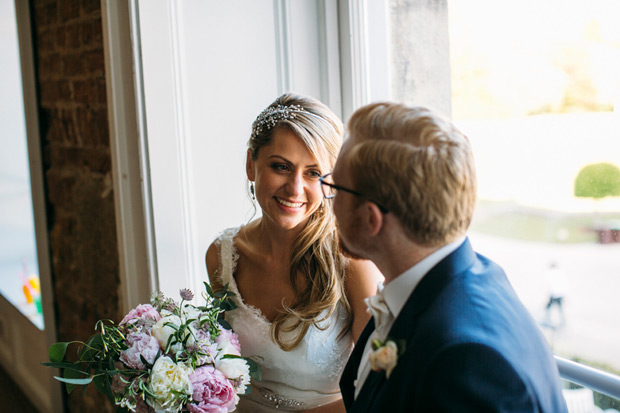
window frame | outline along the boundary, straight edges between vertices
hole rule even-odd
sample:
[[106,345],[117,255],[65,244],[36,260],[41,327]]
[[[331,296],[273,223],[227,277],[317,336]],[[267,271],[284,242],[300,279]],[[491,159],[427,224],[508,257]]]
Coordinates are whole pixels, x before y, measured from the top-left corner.
[[[153,222],[153,213],[149,179],[144,114],[144,90],[142,85],[137,0],[102,0],[106,59],[106,76],[108,91],[115,196],[119,242],[121,282],[123,293],[123,309],[127,310],[139,303],[158,285]],[[339,51],[325,41],[324,79],[339,86],[335,94],[327,84],[324,89],[329,98],[327,103],[334,108],[341,108],[341,116],[345,122],[357,107],[376,100],[389,99],[391,83],[388,66],[380,63],[389,60],[389,40],[388,3],[384,0],[353,0],[339,1],[336,8],[330,0],[318,0],[324,19],[324,32],[333,35],[335,30],[339,37]],[[286,20],[288,0],[273,0],[278,4],[279,15],[283,19],[279,28],[281,35],[281,55],[285,56],[288,49]],[[573,363],[590,372],[590,376],[607,385],[612,385],[619,378],[578,363]],[[279,61],[281,88],[291,87],[290,67],[286,61]],[[572,382],[576,378],[567,370],[566,364],[558,358],[561,376]],[[595,382],[580,378],[582,385],[595,389],[601,388]],[[368,16],[372,13],[374,18],[379,17],[379,25],[368,25]]]

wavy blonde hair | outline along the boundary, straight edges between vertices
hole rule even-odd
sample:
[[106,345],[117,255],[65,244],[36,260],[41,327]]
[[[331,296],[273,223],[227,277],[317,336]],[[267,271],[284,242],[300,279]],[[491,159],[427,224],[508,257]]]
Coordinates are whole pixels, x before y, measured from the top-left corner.
[[[342,303],[347,313],[351,314],[350,305],[345,294],[344,279],[347,261],[340,251],[334,216],[332,208],[322,207],[314,212],[294,243],[289,275],[295,294],[294,302],[275,318],[271,328],[272,338],[283,350],[288,351],[298,346],[311,326],[324,329],[318,324],[331,316],[336,309],[338,302]],[[326,170],[332,170],[342,144],[344,126],[339,118],[325,105],[314,98],[292,94],[284,94],[275,100],[266,110],[280,106],[288,108],[294,107],[294,117],[271,117],[269,127],[256,127],[266,117],[261,114],[254,123],[252,136],[248,142],[248,146],[252,159],[256,161],[260,149],[270,143],[275,128],[287,128],[302,140],[308,149]],[[297,274],[303,274],[307,281],[305,288],[297,284]],[[286,340],[282,337],[297,330],[300,330],[291,340]],[[348,328],[341,333],[343,335],[352,327],[349,319]]]

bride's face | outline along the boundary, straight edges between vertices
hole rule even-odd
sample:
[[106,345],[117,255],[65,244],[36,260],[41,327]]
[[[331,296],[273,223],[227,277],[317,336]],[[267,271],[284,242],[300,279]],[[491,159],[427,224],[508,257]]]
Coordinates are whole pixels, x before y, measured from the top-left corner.
[[307,148],[301,139],[288,129],[284,128],[275,128],[270,144],[259,149],[257,159],[253,161],[248,152],[247,173],[249,179],[255,182],[255,190],[256,198],[263,212],[263,219],[267,219],[279,227],[286,230],[303,228],[310,217],[319,207],[323,200],[323,196],[319,179],[322,174],[318,161]]

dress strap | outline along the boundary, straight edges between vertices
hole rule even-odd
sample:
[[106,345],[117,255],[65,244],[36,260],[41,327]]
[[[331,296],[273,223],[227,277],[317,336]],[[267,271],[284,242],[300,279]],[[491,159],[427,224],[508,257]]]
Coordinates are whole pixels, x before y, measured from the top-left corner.
[[238,228],[229,228],[225,230],[216,238],[215,242],[219,249],[220,267],[218,271],[217,277],[222,285],[228,284],[232,289],[237,290],[233,276],[239,256],[234,246],[234,238],[240,229]]

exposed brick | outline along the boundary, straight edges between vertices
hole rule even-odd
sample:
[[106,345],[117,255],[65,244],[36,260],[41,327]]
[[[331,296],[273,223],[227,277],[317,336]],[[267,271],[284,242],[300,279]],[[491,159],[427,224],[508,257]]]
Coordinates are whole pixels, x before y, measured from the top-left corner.
[[76,103],[82,103],[90,106],[100,104],[106,102],[106,89],[105,78],[101,77],[90,78],[85,80],[77,80],[72,82],[74,94],[74,99]]
[[50,146],[50,153],[52,162],[52,166],[57,165],[59,166],[62,165],[63,170],[73,169],[77,169],[81,167],[83,162],[82,159],[83,153],[83,149],[78,147],[73,146],[55,145]]
[[[52,111],[51,124],[48,132],[46,136],[52,146],[55,144],[62,145],[71,144],[76,145],[80,144],[76,122],[73,109],[56,109]],[[49,153],[51,157],[55,154]],[[49,160],[53,162],[53,157]]]
[[85,66],[85,57],[83,53],[72,53],[66,55],[62,58],[63,70],[63,74],[67,76],[71,76],[82,75],[86,73]]
[[50,51],[54,49],[55,42],[56,28],[46,28],[46,29],[37,34],[38,38],[39,48],[46,50],[50,50]]
[[80,37],[80,23],[76,21],[76,22],[65,25],[65,45],[66,49],[71,49],[71,50],[79,48],[81,44]]
[[33,12],[35,25],[39,29],[43,28],[43,27],[55,24],[58,20],[57,6],[56,3],[50,3],[46,4],[40,1],[34,0],[33,3],[34,14]]
[[83,55],[87,72],[91,74],[97,74],[104,75],[104,67],[105,65],[103,48],[98,49],[86,52]]
[[102,76],[96,79],[96,81],[97,97],[96,102],[100,104],[106,104],[107,102],[107,95],[105,78]]
[[102,44],[102,23],[100,18],[95,18],[81,23],[79,27],[79,33],[80,41],[81,45],[85,46],[98,45]]
[[44,81],[39,84],[40,98],[43,104],[48,105],[52,104],[55,101],[59,100],[58,82],[54,81]]
[[66,29],[64,26],[60,26],[55,29],[56,31],[55,42],[56,40],[56,50],[64,50],[66,47]]
[[62,103],[70,101],[73,99],[73,96],[69,81],[63,80],[62,79],[57,81],[58,87],[59,98],[59,102],[57,103]]
[[86,104],[96,99],[97,88],[96,85],[96,80],[92,79],[87,79],[85,80],[77,80],[72,82],[74,97],[74,101],[77,103],[84,103]]
[[63,72],[62,67],[63,61],[61,57],[58,53],[51,53],[49,54],[41,55],[39,59],[39,75],[41,79],[47,79],[60,76]]
[[48,201],[53,204],[67,204],[71,202],[70,196],[72,187],[75,180],[73,177],[63,176],[54,170],[48,170],[46,175],[47,185],[55,189],[49,192]]
[[74,19],[80,17],[80,4],[79,0],[59,0],[59,11],[61,21],[66,21]]
[[82,164],[92,172],[101,174],[105,174],[111,171],[111,160],[110,153],[106,151],[103,151],[99,148],[86,148],[82,153],[82,159],[81,157]]
[[107,108],[76,108],[80,138],[84,145],[90,147],[109,147],[109,133],[107,112]]
[[82,11],[83,15],[90,15],[99,16],[101,15],[100,4],[100,0],[82,0]]

